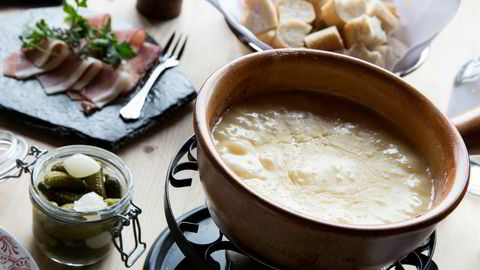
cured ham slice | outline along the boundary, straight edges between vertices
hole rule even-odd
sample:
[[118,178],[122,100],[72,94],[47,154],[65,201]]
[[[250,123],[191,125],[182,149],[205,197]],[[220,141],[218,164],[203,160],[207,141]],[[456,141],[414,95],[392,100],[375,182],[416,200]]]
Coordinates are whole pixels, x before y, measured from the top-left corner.
[[54,39],[46,39],[38,46],[42,48],[41,50],[37,49],[24,50],[26,57],[38,67],[41,67],[47,64],[48,61],[57,54],[60,49],[67,47],[66,43],[62,41]]
[[71,90],[69,91],[66,92],[66,93],[69,98],[74,101],[86,101],[86,98],[81,94],[79,93],[81,92]]
[[[23,49],[17,52],[10,54],[4,62],[3,73],[4,75],[20,79],[26,79],[36,75],[44,73],[57,67],[67,58],[70,53],[68,47],[64,42],[56,40],[57,41],[47,42],[47,48],[41,57],[39,51],[41,50],[35,49],[29,49],[27,50]],[[42,65],[37,65],[33,62],[42,63]]]
[[[141,47],[144,42],[146,41],[147,37],[147,33],[144,29],[138,28],[133,28],[131,29],[115,30],[113,32],[118,41],[123,42],[125,41],[130,43],[133,47]],[[96,15],[98,16],[87,17],[87,20],[91,26],[96,28],[100,28],[106,25],[111,20],[111,16],[107,14]]]
[[110,20],[111,22],[111,16],[108,14],[101,14],[99,15],[86,17],[87,20],[92,27],[99,28],[105,26]]
[[[134,78],[135,84],[139,81],[141,77],[145,76],[145,73],[159,57],[161,53],[161,49],[159,46],[146,42],[145,42],[141,48],[137,51],[137,55],[133,58],[125,63],[120,69],[130,74]],[[127,91],[123,94],[127,94],[134,89],[132,88],[125,90]]]
[[[72,54],[59,66],[55,69],[45,74],[37,76],[37,78],[41,83],[44,89],[47,94],[54,94],[65,91],[73,86],[91,66],[93,66],[93,70],[98,72],[102,65],[101,61],[94,58],[89,57],[85,59],[82,59]],[[89,79],[91,80],[94,75]]]
[[[125,63],[115,71],[109,66],[107,68],[103,68],[99,75],[88,85],[84,91],[78,92],[69,91],[67,94],[73,100],[83,100],[82,107],[84,111],[89,112],[97,108],[101,108],[115,99],[120,95],[125,95],[134,89],[134,87],[145,73],[158,58],[161,52],[161,47],[146,42],[137,52],[137,56]],[[128,75],[129,87],[120,87],[118,85],[112,88],[107,82],[115,80],[112,78],[124,78],[124,81],[118,82],[122,86],[126,79]]]
[[134,86],[134,80],[131,75],[126,72],[114,69],[108,65],[103,65],[102,69],[96,77],[86,87],[83,91],[79,92],[87,101],[82,102],[82,108],[87,112],[97,108],[101,108],[117,98],[121,93]]
[[161,47],[158,46],[151,43],[145,42],[141,48],[136,52],[136,56],[125,63],[123,68],[127,70],[132,73],[139,75],[143,75],[159,57],[161,53]]
[[119,42],[126,42],[130,43],[133,47],[139,48],[143,45],[147,38],[147,32],[143,29],[137,28],[132,29],[120,30],[113,31],[115,35],[115,36]]
[[13,77],[19,79],[26,79],[32,76],[32,75],[41,73],[47,70],[35,67],[32,62],[28,60],[22,51],[18,51],[20,52],[15,52],[11,54],[4,60],[3,73],[6,76]]
[[99,73],[103,65],[104,64],[100,61],[94,58],[91,59],[96,61],[94,63],[88,67],[88,68],[78,80],[71,88],[71,89],[79,91],[80,90],[84,89],[87,84],[93,80],[95,76]]

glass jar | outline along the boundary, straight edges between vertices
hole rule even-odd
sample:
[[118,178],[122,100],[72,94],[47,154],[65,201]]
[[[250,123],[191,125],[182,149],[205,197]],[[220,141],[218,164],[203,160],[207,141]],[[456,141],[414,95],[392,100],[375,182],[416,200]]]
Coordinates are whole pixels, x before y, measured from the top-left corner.
[[[118,219],[119,215],[123,216],[128,211],[133,192],[132,176],[126,165],[119,157],[108,151],[95,147],[83,145],[77,145],[58,148],[40,157],[32,173],[30,189],[30,196],[33,207],[33,218],[32,222],[34,239],[42,251],[51,259],[62,264],[73,266],[81,266],[93,264],[107,255],[111,249],[112,243],[111,231]],[[85,154],[101,162],[105,172],[118,179],[122,187],[123,199],[113,206],[97,212],[81,213],[61,208],[53,204],[42,195],[37,186],[44,178],[45,174],[50,171],[51,166],[77,153]]]
[[[111,250],[114,245],[120,253],[122,260],[128,268],[133,265],[146,248],[140,237],[141,233],[138,218],[141,210],[132,203],[133,187],[133,181],[131,173],[125,163],[116,155],[101,148],[84,145],[75,145],[58,148],[48,152],[42,151],[32,146],[26,156],[28,148],[24,140],[9,132],[0,130],[0,183],[9,178],[19,178],[23,172],[31,172],[31,183],[29,189],[32,206],[32,231],[34,239],[39,248],[53,261],[70,266],[83,266],[93,264],[105,257]],[[104,171],[119,181],[121,188],[122,198],[114,205],[99,211],[91,212],[78,212],[62,208],[51,202],[44,196],[38,188],[38,184],[43,181],[46,174],[50,171],[52,166],[72,155],[80,153],[89,156],[101,163]],[[122,228],[132,224],[135,241],[134,250],[129,253],[123,252]]]
[[[458,117],[464,113],[468,114],[470,110],[474,110],[479,107],[478,98],[478,88],[480,85],[480,55],[466,62],[456,74],[454,88],[452,93],[453,99],[456,102],[450,103],[454,106],[449,106],[449,117]],[[473,195],[480,196],[480,155],[470,155],[470,163],[471,167],[469,184],[468,188],[468,192]]]

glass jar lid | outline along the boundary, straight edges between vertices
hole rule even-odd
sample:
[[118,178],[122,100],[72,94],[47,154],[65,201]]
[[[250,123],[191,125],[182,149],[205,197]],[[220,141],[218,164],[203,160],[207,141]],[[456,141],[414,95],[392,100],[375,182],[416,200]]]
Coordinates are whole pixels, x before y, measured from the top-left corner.
[[19,137],[12,133],[8,131],[4,130],[0,130],[0,183],[8,179],[4,176],[12,175],[16,174],[21,168],[17,168],[16,163],[17,160],[22,160],[26,157],[28,150],[28,144],[23,138]]

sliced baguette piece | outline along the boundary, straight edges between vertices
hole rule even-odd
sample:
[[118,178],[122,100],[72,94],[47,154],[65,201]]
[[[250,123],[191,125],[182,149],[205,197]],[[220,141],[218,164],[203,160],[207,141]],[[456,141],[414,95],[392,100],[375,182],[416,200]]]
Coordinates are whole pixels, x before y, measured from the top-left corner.
[[337,26],[337,28],[341,30],[347,22],[362,15],[362,14],[366,13],[367,5],[367,0],[328,0],[322,7],[321,11],[322,17],[325,22],[328,26]]
[[292,48],[303,47],[305,46],[304,39],[311,31],[313,27],[307,23],[303,21],[297,20],[292,20],[280,23],[277,29],[276,35],[273,41],[273,47],[278,48]]
[[274,30],[270,30],[270,31],[262,33],[256,35],[258,39],[267,44],[271,46],[272,46],[273,39],[275,38],[276,31]]
[[345,40],[344,40],[347,47],[348,48],[352,47],[354,44],[361,43],[365,44],[367,47],[372,48],[387,42],[387,37],[386,33],[382,29],[380,20],[375,17],[371,17],[365,14],[361,16],[349,21],[344,27],[343,32]]
[[336,26],[331,26],[325,29],[312,33],[305,37],[305,43],[308,48],[332,51],[335,51],[344,49],[344,45],[341,37]]
[[277,2],[277,9],[279,20],[280,22],[284,22],[290,20],[298,20],[303,21],[310,24],[314,22],[316,17],[314,8],[312,4],[304,0],[282,0]]
[[328,1],[326,0],[307,0],[313,5],[315,12],[316,18],[313,25],[318,29],[321,29],[326,27],[326,24],[324,20],[323,21],[322,10],[321,12],[322,6]]
[[384,59],[386,69],[391,70],[393,69],[394,65],[406,52],[408,48],[407,47],[404,43],[397,39],[393,37],[389,37],[388,43],[374,48],[374,50],[379,51],[382,55]]
[[394,16],[399,17],[399,16],[395,2],[395,0],[381,0],[382,2],[387,8]]
[[392,50],[392,46],[391,46],[387,44],[383,44],[374,48],[373,51],[379,52],[382,56],[384,65],[383,67],[389,70],[391,70],[393,65],[397,60],[398,59],[395,55]]
[[376,51],[370,51],[365,45],[361,43],[358,43],[354,45],[347,51],[347,55],[360,59],[379,66],[384,67],[385,63],[383,57],[380,52]]
[[374,16],[378,18],[381,22],[382,24],[382,29],[386,31],[387,33],[392,31],[396,29],[399,25],[399,21],[398,18],[393,15],[389,10],[381,1],[377,0],[372,0],[369,4],[367,8],[367,13],[368,15],[373,17]]
[[383,44],[376,47],[372,50],[380,53],[384,61],[384,65],[383,67],[389,70],[393,64],[394,60],[393,55],[391,50],[391,46],[387,44]]
[[243,25],[255,34],[263,33],[272,30],[276,28],[278,24],[277,12],[274,4],[269,0],[245,0],[245,12],[244,16],[241,21]]

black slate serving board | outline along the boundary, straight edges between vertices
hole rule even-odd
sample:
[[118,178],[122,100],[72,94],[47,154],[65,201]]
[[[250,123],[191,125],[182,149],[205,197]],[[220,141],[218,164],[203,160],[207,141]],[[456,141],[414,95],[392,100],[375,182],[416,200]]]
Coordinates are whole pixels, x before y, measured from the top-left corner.
[[[156,82],[148,97],[140,119],[133,122],[125,122],[119,117],[119,109],[130,100],[141,87],[148,76],[143,79],[129,96],[120,99],[91,115],[87,116],[81,111],[79,103],[71,101],[65,94],[47,96],[38,81],[34,79],[22,81],[0,75],[0,112],[18,121],[52,133],[58,136],[74,137],[76,142],[101,146],[105,148],[114,149],[151,127],[167,115],[192,101],[196,96],[195,90],[191,84],[179,70],[174,68],[166,71]],[[64,15],[62,8],[57,7],[53,8],[42,8],[32,9],[0,20],[0,59],[5,59],[10,53],[19,49],[21,45],[19,36],[28,24],[32,24],[43,18],[51,24],[58,25],[63,21]],[[113,29],[123,29],[131,27],[129,24],[113,19]]]

